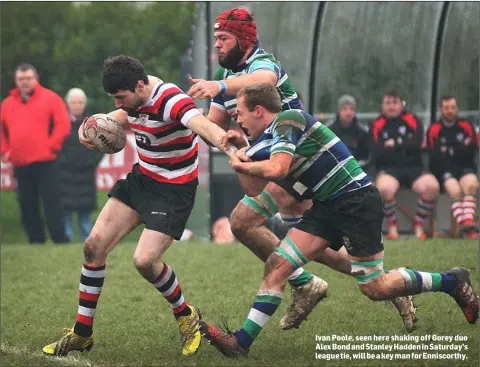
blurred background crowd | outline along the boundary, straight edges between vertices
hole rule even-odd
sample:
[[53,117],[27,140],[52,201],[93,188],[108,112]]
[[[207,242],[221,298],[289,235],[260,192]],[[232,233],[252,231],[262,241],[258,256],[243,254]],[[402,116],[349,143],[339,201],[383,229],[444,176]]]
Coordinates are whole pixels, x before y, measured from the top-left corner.
[[[278,57],[300,95],[306,111],[317,116],[343,140],[370,175],[395,171],[399,183],[379,179],[376,183],[385,202],[385,232],[391,240],[407,232],[419,237],[436,237],[446,231],[452,237],[477,238],[477,176],[480,108],[479,104],[480,4],[476,2],[283,2],[279,3],[197,2],[120,2],[69,2],[47,3],[1,3],[2,43],[1,121],[2,125],[2,243],[15,242],[44,243],[49,236],[56,243],[80,242],[87,237],[98,209],[105,200],[105,191],[128,172],[136,158],[132,136],[124,151],[108,156],[89,151],[78,143],[77,130],[86,115],[114,110],[113,100],[103,91],[101,80],[103,59],[123,53],[138,58],[149,73],[178,84],[184,90],[188,89],[188,75],[211,80],[217,65],[213,43],[213,20],[221,11],[242,5],[255,13],[261,47]],[[212,237],[218,244],[235,241],[227,217],[242,195],[236,177],[223,155],[202,145],[200,152],[200,184],[196,205],[183,239]],[[275,217],[270,224],[278,234],[286,230]],[[207,110],[209,101],[202,100],[197,105]],[[418,232],[418,224],[428,231]]]

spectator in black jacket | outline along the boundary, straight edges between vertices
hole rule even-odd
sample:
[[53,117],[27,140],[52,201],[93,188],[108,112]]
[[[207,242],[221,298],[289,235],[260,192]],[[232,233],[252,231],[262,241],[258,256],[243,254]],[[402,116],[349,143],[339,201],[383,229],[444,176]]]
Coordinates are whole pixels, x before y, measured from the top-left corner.
[[413,114],[404,110],[405,103],[397,92],[393,91],[384,95],[381,115],[372,123],[373,150],[377,174],[376,185],[382,196],[385,208],[385,215],[388,225],[388,239],[398,239],[397,219],[395,210],[396,204],[395,198],[400,186],[407,187],[419,195],[415,219],[413,225],[413,230],[417,238],[426,239],[424,228],[424,222],[431,214],[436,205],[436,200],[440,190],[438,180],[431,174],[424,171],[421,152],[424,135],[423,123]]
[[326,126],[330,128],[343,142],[364,170],[368,169],[370,161],[369,136],[369,131],[368,126],[360,123],[355,115],[357,106],[354,97],[347,95],[343,95],[338,102],[338,112],[336,118],[326,123]]
[[477,197],[479,185],[475,160],[477,152],[477,142],[475,129],[469,121],[458,117],[458,106],[454,96],[443,96],[440,102],[441,119],[437,122],[432,123],[427,133],[427,141],[430,154],[430,169],[442,185],[452,200],[451,210],[466,238],[478,238],[478,226],[475,220]]
[[96,168],[103,156],[103,154],[86,149],[78,140],[78,129],[83,120],[87,115],[85,112],[87,98],[83,90],[77,88],[73,88],[67,93],[66,100],[70,115],[72,125],[71,133],[67,138],[58,159],[60,174],[60,180],[62,200],[65,214],[65,232],[71,241],[73,234],[73,217],[74,213],[78,213],[79,233],[80,241],[85,241],[89,234],[92,227],[91,214],[96,208],[97,199],[96,192]]

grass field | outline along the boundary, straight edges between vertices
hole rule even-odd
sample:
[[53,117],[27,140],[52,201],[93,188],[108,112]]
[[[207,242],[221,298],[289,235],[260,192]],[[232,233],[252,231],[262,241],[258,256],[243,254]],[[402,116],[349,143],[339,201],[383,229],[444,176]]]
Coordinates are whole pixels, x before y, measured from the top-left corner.
[[[135,244],[121,243],[109,256],[104,287],[97,310],[94,329],[95,345],[90,353],[71,353],[71,357],[61,359],[44,357],[40,350],[42,346],[59,338],[64,327],[72,327],[76,316],[79,274],[82,261],[82,245],[54,246],[3,245],[1,249],[2,292],[1,303],[2,336],[0,366],[61,366],[65,365],[106,366],[302,366],[312,365],[333,366],[383,366],[388,365],[415,366],[477,366],[479,359],[479,339],[478,326],[468,325],[452,298],[443,294],[428,294],[417,296],[421,325],[412,335],[460,335],[469,339],[465,342],[452,342],[467,345],[466,360],[405,360],[387,361],[383,360],[335,361],[315,360],[316,335],[390,336],[406,334],[395,309],[382,302],[372,302],[360,294],[354,280],[318,264],[310,264],[306,267],[329,282],[329,297],[316,308],[310,319],[297,330],[281,332],[278,323],[290,301],[290,293],[286,292],[285,298],[278,311],[260,335],[246,359],[232,360],[225,359],[211,346],[204,342],[197,354],[189,358],[180,356],[179,338],[176,323],[166,302],[156,290],[138,275],[131,262]],[[232,329],[239,327],[247,314],[263,273],[261,263],[247,250],[240,245],[224,246],[195,242],[187,244],[175,244],[167,253],[166,260],[177,272],[187,300],[201,309],[205,319],[219,325],[222,315],[227,318]],[[420,242],[411,240],[386,243],[386,269],[408,265],[423,271],[446,270],[458,264],[470,268],[474,285],[478,286],[478,243],[474,241],[457,241],[449,240]]]

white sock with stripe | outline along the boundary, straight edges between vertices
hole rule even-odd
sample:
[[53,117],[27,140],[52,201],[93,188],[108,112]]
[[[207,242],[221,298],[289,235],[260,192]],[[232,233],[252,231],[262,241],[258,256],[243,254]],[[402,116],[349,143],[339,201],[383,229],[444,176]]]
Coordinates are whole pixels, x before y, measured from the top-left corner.
[[239,343],[243,348],[248,349],[264,327],[276,310],[281,302],[283,297],[283,293],[266,290],[260,290],[257,294],[248,316],[241,329],[234,333]]

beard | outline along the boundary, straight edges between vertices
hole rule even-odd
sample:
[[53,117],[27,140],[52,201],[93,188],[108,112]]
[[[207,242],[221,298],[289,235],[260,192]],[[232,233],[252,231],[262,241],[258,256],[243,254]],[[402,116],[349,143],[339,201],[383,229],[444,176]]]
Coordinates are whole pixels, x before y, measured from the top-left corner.
[[230,70],[235,68],[243,57],[245,53],[241,49],[238,42],[237,42],[236,46],[229,51],[222,60],[218,60],[220,66]]
[[136,109],[129,107],[125,106],[121,106],[120,109],[130,114],[131,113],[135,112],[136,110]]
[[132,103],[134,105],[130,106],[123,106],[119,108],[129,113],[134,113],[142,104],[142,102],[137,99],[139,98],[135,98]]

